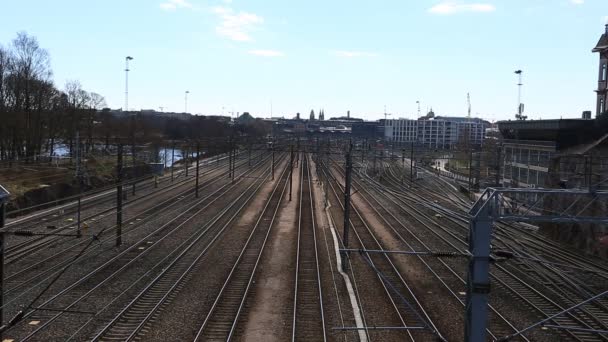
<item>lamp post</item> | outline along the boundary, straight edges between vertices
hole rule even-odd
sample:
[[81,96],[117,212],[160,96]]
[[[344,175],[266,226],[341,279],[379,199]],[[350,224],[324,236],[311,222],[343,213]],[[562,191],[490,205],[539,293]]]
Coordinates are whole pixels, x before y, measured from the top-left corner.
[[128,111],[128,72],[130,71],[129,68],[129,61],[134,59],[130,56],[126,56],[125,59],[126,68],[125,69],[125,111]]
[[188,94],[190,93],[187,89],[185,92],[185,113],[189,112],[188,111]]
[[524,110],[524,106],[521,101],[521,89],[523,84],[522,81],[522,77],[523,71],[521,70],[516,70],[514,73],[518,75],[518,105],[516,117],[517,120],[526,120],[527,116],[523,115]]

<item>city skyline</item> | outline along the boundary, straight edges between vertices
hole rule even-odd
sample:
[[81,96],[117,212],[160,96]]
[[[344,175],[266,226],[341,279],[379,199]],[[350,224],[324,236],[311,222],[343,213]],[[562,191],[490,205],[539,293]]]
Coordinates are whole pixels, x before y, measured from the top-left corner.
[[279,116],[292,117],[298,112],[306,117],[311,109],[325,109],[327,117],[345,115],[349,109],[352,116],[372,120],[384,118],[384,108],[395,117],[415,118],[419,100],[422,114],[432,107],[438,115],[465,116],[467,111],[467,93],[471,94],[472,114],[491,121],[513,119],[517,109],[517,80],[514,70],[523,69],[523,99],[529,119],[570,118],[580,117],[582,110],[594,110],[597,75],[597,57],[591,50],[604,30],[608,14],[600,0],[514,1],[422,1],[411,5],[389,0],[381,4],[340,2],[330,3],[284,4],[277,1],[259,2],[178,0],[83,3],[65,0],[51,4],[29,0],[5,4],[0,18],[4,24],[0,34],[0,45],[7,46],[20,30],[37,37],[41,46],[50,52],[55,84],[60,88],[69,80],[79,80],[85,88],[102,94],[111,108],[124,107],[124,57],[133,55],[129,75],[129,109],[150,109],[179,112],[184,111],[184,92],[188,91],[189,112],[211,115],[248,112],[257,117]]

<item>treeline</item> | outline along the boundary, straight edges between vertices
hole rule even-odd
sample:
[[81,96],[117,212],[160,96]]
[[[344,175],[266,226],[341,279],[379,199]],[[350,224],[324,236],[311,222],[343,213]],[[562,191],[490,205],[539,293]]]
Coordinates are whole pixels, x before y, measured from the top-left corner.
[[36,38],[22,32],[6,47],[0,46],[0,160],[31,159],[45,152],[52,153],[56,143],[61,140],[73,148],[76,132],[81,131],[88,147],[92,145],[95,114],[97,110],[105,106],[105,99],[97,93],[85,91],[78,81],[69,81],[61,91],[53,84],[49,53],[40,46]]
[[61,90],[53,83],[49,52],[40,46],[36,38],[21,31],[14,40],[4,47],[0,44],[0,160],[35,160],[42,156],[52,156],[59,144],[65,145],[72,156],[79,136],[81,150],[86,153],[95,148],[105,148],[119,140],[131,145],[146,143],[162,144],[165,139],[187,140],[208,137],[225,137],[235,134],[262,135],[270,132],[270,127],[259,119],[244,125],[231,126],[229,122],[200,116],[192,116],[188,119],[168,118],[142,114],[138,112],[114,113],[107,109],[104,97],[96,93],[84,90],[78,81],[68,81]]

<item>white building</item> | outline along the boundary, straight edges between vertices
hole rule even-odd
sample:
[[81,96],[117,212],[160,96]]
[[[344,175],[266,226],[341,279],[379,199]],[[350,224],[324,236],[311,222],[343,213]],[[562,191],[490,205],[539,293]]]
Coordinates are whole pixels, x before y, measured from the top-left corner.
[[453,148],[459,143],[467,140],[472,145],[480,146],[483,142],[487,123],[480,119],[476,118],[448,117],[436,117],[427,115],[426,117],[416,120],[406,119],[402,119],[387,120],[385,127],[385,140],[392,141],[398,143],[409,143],[414,142],[423,146],[431,148],[449,149]]

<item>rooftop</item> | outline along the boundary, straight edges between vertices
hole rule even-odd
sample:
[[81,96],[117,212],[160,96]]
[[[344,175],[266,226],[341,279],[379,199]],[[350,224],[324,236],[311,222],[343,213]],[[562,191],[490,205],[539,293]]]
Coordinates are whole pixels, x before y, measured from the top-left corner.
[[593,52],[601,52],[605,50],[608,50],[608,23],[606,26],[606,31],[600,38],[596,46],[592,51]]

